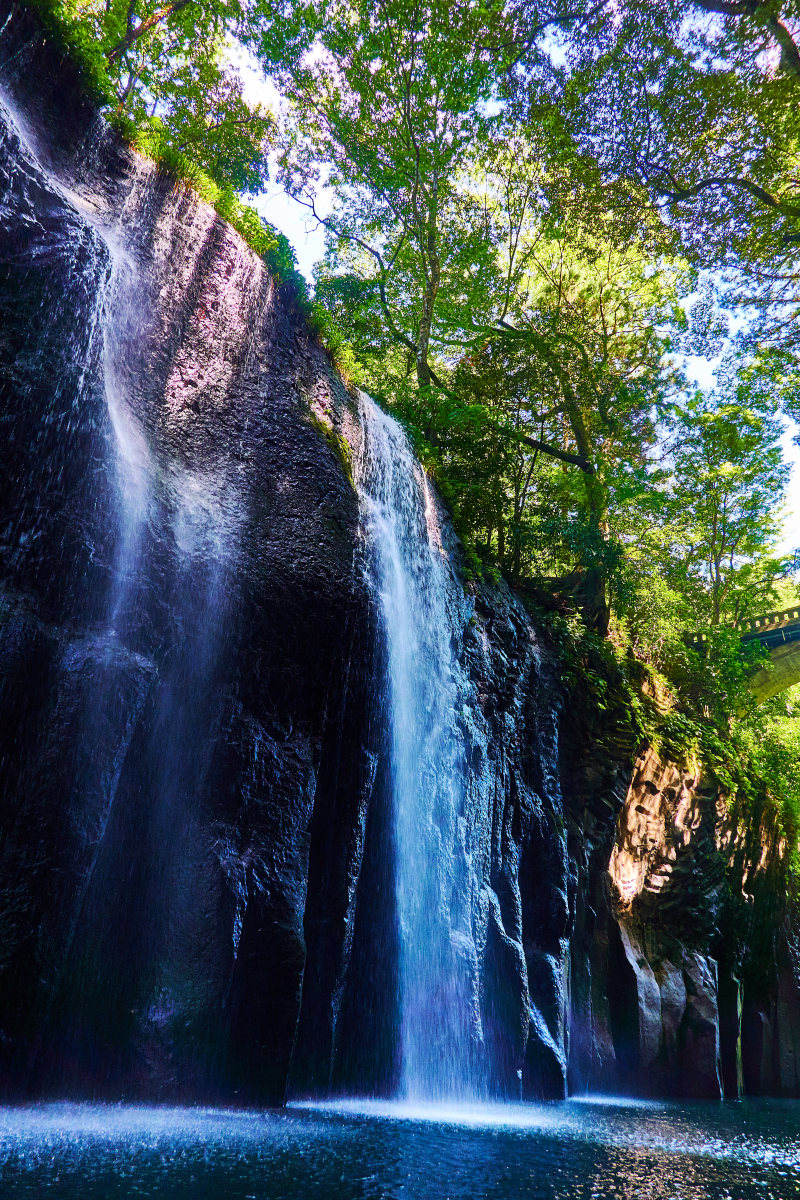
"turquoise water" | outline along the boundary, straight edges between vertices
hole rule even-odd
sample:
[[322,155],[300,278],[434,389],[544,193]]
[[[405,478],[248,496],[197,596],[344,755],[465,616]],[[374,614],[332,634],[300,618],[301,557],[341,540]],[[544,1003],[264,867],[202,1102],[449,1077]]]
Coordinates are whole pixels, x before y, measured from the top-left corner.
[[83,1105],[48,1105],[0,1110],[0,1197],[92,1200],[153,1197],[162,1200],[463,1200],[514,1200],[525,1197],[559,1200],[784,1200],[800,1196],[800,1103],[769,1101],[715,1106],[574,1101],[555,1105],[438,1109],[372,1104],[292,1108],[261,1113],[206,1109]]

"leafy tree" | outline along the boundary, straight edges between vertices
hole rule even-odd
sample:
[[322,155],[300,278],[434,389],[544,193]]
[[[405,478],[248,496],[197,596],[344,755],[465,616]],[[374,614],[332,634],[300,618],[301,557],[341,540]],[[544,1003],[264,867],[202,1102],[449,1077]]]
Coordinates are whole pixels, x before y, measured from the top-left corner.
[[[560,0],[553,6],[526,1],[521,10],[521,27],[528,35],[520,49],[530,69],[517,75],[517,91],[537,121],[544,105],[557,105],[562,133],[557,155],[571,154],[575,172],[594,187],[597,210],[660,215],[665,230],[680,236],[681,244],[697,263],[728,274],[735,298],[747,306],[767,337],[786,349],[788,339],[797,348],[796,319],[800,297],[800,202],[796,167],[800,133],[800,55],[795,31],[799,10],[795,0],[669,0],[644,5],[635,0],[605,1],[578,10]],[[559,48],[555,64],[545,51],[544,36]]]
[[[674,304],[675,270],[664,262],[659,273],[634,252],[615,253],[602,225],[590,235],[574,220],[569,238],[546,206],[541,147],[505,117],[499,104],[497,55],[488,43],[508,33],[500,8],[393,0],[377,7],[323,3],[305,10],[306,23],[293,22],[294,10],[280,11],[261,51],[294,103],[295,122],[282,165],[287,186],[329,229],[329,258],[318,278],[318,295],[341,317],[356,342],[356,357],[368,367],[366,382],[392,398],[429,443],[449,442],[448,469],[465,482],[452,451],[466,420],[498,462],[508,463],[522,443],[531,452],[579,469],[583,478],[579,522],[585,570],[602,625],[608,514],[607,463],[617,457],[638,460],[649,436],[648,414],[656,399],[651,383],[660,376],[665,310]],[[529,398],[509,416],[508,406],[482,403],[459,362],[475,362],[493,345],[507,347],[493,358],[514,359],[517,381],[522,359],[528,359]],[[507,524],[501,482],[494,480],[495,518],[487,522],[486,547],[495,539],[505,559]],[[315,196],[323,162],[331,166],[326,182],[337,198],[331,215],[318,215]],[[510,516],[516,540],[511,569],[521,567],[522,524],[519,510]]]
[[[598,629],[607,624],[606,581],[619,556],[618,518],[647,473],[647,451],[656,436],[654,417],[674,383],[667,356],[669,322],[679,317],[675,299],[680,274],[666,264],[656,273],[636,251],[616,251],[607,241],[585,234],[548,236],[537,229],[534,213],[521,239],[525,266],[516,273],[514,288],[493,321],[480,324],[461,315],[461,330],[456,334],[443,322],[439,337],[457,358],[446,389],[431,393],[404,393],[399,407],[416,428],[433,433],[449,479],[464,479],[467,448],[460,445],[464,422],[483,431],[480,443],[498,462],[492,491],[482,484],[469,508],[469,524],[482,517],[487,552],[495,535],[499,559],[515,579],[526,569],[544,575],[543,552],[534,550],[537,540],[550,548],[551,569],[563,575],[557,586],[577,588],[584,608]],[[465,472],[479,484],[474,455]],[[466,517],[465,494],[458,512]]]
[[800,704],[798,700],[798,688],[794,687],[770,701],[748,720],[742,721],[735,732],[740,753],[749,760],[750,769],[764,783],[767,796],[775,809],[783,836],[786,840],[788,865],[796,880],[800,872]]
[[246,0],[178,0],[165,4],[150,0],[37,0],[37,6],[57,25],[70,45],[79,49],[112,106],[116,121],[131,130],[151,130],[168,150],[188,157],[222,187],[257,193],[267,180],[267,152],[273,139],[274,117],[264,106],[246,101],[241,77],[231,64],[230,53],[234,41],[250,38],[261,20],[257,4]]
[[[220,51],[212,46],[208,55],[201,55],[194,45],[192,56],[173,64],[170,72],[160,77],[154,71],[150,73],[148,92],[158,120],[167,134],[167,143],[196,163],[221,185],[239,192],[259,193],[268,180],[267,154],[274,139],[275,125],[273,114],[262,106],[248,104],[244,97],[241,80],[237,72],[223,63]],[[142,103],[138,115],[145,121]]]
[[[271,114],[249,103],[230,59],[234,42],[252,46],[290,103],[280,163],[283,181],[328,229],[328,251],[317,277],[316,302],[363,382],[401,414],[449,500],[466,541],[512,578],[573,593],[593,628],[605,632],[611,603],[635,651],[686,673],[683,633],[702,620],[717,628],[768,602],[782,566],[770,547],[783,482],[775,409],[795,404],[797,363],[793,320],[800,248],[800,196],[796,197],[798,67],[793,8],[768,0],[601,0],[580,8],[537,0],[228,0],[41,0],[90,41],[121,119],[200,165],[224,188],[223,210],[250,222],[231,191],[258,191],[266,177],[266,149],[274,134]],[[745,279],[754,303],[739,362],[726,370],[718,394],[686,398],[673,356],[685,318],[679,302],[694,281],[687,259],[721,290]],[[731,336],[710,288],[702,285],[690,319],[701,352],[714,356]],[[330,214],[316,209],[320,182],[336,196]],[[740,669],[720,641],[721,679]]]
[[779,515],[788,477],[788,467],[783,463],[780,442],[782,427],[771,402],[768,371],[758,361],[736,371],[733,363],[723,375],[719,392],[692,397],[676,415],[673,482],[670,500],[679,518],[673,523],[674,540],[673,553],[684,588],[691,596],[694,611],[715,626],[725,619],[732,624],[775,603],[774,586],[785,570],[785,562],[775,551]]
[[[484,46],[487,36],[501,38],[504,18],[502,4],[460,0],[385,0],[381,3],[316,0],[304,7],[301,22],[293,5],[279,11],[261,43],[262,56],[295,106],[296,121],[290,148],[284,156],[284,178],[290,192],[307,205],[330,230],[331,240],[356,278],[370,280],[388,333],[409,364],[421,389],[428,389],[440,379],[432,360],[432,336],[440,312],[464,303],[482,310],[494,276],[492,220],[467,185],[481,147],[491,141],[491,107],[497,76],[495,58]],[[325,180],[338,197],[333,215],[318,216],[314,196],[322,163],[329,172]]]

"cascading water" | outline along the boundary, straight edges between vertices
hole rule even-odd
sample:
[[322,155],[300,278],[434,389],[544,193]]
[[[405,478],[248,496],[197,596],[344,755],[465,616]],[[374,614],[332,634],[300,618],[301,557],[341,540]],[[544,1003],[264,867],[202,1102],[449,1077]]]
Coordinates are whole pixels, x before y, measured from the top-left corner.
[[[255,259],[201,202],[160,180],[152,166],[125,155],[105,191],[103,130],[89,129],[75,169],[48,153],[41,121],[15,126],[11,114],[0,177],[8,221],[0,245],[12,261],[0,310],[30,313],[36,341],[18,318],[17,342],[30,358],[16,386],[0,451],[10,518],[0,536],[5,595],[22,613],[15,642],[8,631],[0,663],[38,661],[34,729],[8,705],[26,740],[6,760],[21,767],[8,790],[17,807],[5,826],[26,847],[34,795],[45,848],[31,901],[7,902],[19,930],[11,966],[20,998],[0,1002],[16,1019],[14,1074],[73,1092],[96,1087],[108,1096],[136,1086],[144,1095],[198,1079],[198,1095],[224,1077],[275,1103],[282,1097],[291,1055],[308,1092],[390,1090],[396,1082],[410,1101],[475,1098],[493,1089],[492,1062],[519,1062],[519,1048],[507,1051],[491,972],[509,948],[493,893],[497,788],[480,696],[489,645],[450,563],[447,526],[400,426],[362,396],[360,437],[345,397],[331,395],[326,364],[313,399],[364,447],[357,466],[367,581],[352,569],[358,510],[336,460],[307,419],[303,336]],[[383,721],[372,722],[376,663],[371,653],[375,614],[384,634]],[[318,646],[343,656],[350,673],[334,719],[338,658],[318,668]],[[19,855],[4,874],[28,888],[29,864]],[[300,984],[311,1033],[296,1036]],[[390,862],[393,882],[369,913],[372,886],[383,887]],[[30,927],[43,931],[32,955],[24,933]],[[25,696],[27,666],[19,666],[18,695]],[[28,220],[29,211],[47,214],[47,226]],[[512,888],[506,928],[515,930]]]
[[[411,1102],[517,1095],[547,1062],[545,1036],[558,1029],[559,912],[542,938],[538,908],[523,939],[519,875],[536,869],[547,836],[530,748],[541,735],[527,706],[534,646],[523,614],[483,588],[468,597],[455,572],[455,536],[397,424],[362,397],[360,419],[263,264],[205,204],[114,143],[81,101],[67,115],[40,103],[17,45],[9,115],[0,114],[0,374],[10,402],[0,409],[0,790],[4,799],[0,856],[0,1094],[25,1086],[74,1095],[227,1097],[280,1104],[289,1079],[297,1096],[401,1092]],[[359,451],[360,508],[334,452],[343,436]],[[543,1034],[528,990],[527,962],[553,1016]]]
[[[155,1040],[170,1018],[163,965],[172,942],[188,937],[184,875],[196,805],[213,752],[219,714],[218,687],[231,595],[229,567],[237,546],[238,495],[211,471],[201,474],[159,454],[135,406],[143,342],[151,319],[149,282],[128,246],[150,219],[147,200],[158,179],[153,165],[133,158],[127,205],[117,214],[105,213],[38,154],[36,133],[5,98],[0,103],[0,129],[21,169],[7,183],[7,196],[29,189],[54,210],[69,214],[47,247],[54,263],[69,263],[68,280],[53,289],[60,299],[49,309],[55,322],[64,314],[60,349],[71,370],[60,370],[50,396],[44,393],[34,435],[31,473],[41,470],[41,462],[72,464],[76,445],[87,447],[88,469],[61,486],[54,471],[45,482],[49,503],[15,514],[21,550],[3,562],[21,563],[48,536],[61,554],[54,594],[72,618],[85,607],[92,614],[90,627],[64,639],[52,678],[53,710],[68,712],[72,759],[62,781],[63,826],[58,840],[80,865],[80,872],[59,871],[52,887],[54,906],[60,910],[59,933],[41,951],[45,986],[32,1061],[46,1062],[51,1079],[73,1079],[91,1065],[101,1024],[124,1042],[137,1022]],[[124,862],[133,894],[118,892],[119,862]],[[46,378],[49,362],[37,350],[31,373]],[[26,227],[37,253],[49,230]],[[68,540],[64,535],[76,527],[82,536]],[[83,320],[69,318],[83,304]],[[110,1078],[117,1064],[105,1064]]]
[[463,738],[458,728],[459,701],[458,670],[453,647],[453,571],[443,547],[435,504],[424,472],[399,424],[362,393],[359,401],[364,440],[356,477],[368,550],[368,571],[379,601],[386,651],[396,863],[396,901],[400,935],[400,1026],[401,1090],[404,1100],[440,1100],[477,1094],[472,1050],[480,1026],[474,986],[473,941],[469,924],[468,882],[463,843],[465,768]]
[[[563,1096],[567,1073],[581,1088],[622,1086],[719,1095],[718,1054],[733,1076],[740,1050],[761,1090],[797,1091],[797,990],[783,966],[784,941],[755,998],[669,924],[687,898],[679,888],[641,932],[668,940],[664,979],[686,999],[652,1022],[653,988],[636,997],[627,925],[608,901],[607,852],[633,746],[623,725],[607,740],[588,701],[565,713],[558,667],[521,604],[504,588],[477,583],[467,596],[450,566],[455,539],[398,425],[362,397],[360,427],[320,348],[308,336],[293,298],[203,201],[139,160],[102,128],[56,45],[37,32],[31,5],[0,4],[0,164],[0,1097],[62,1095],[278,1106],[285,1096],[382,1095],[400,1089],[417,1110],[436,1100],[448,1120],[475,1100]],[[438,1132],[426,1159],[416,1125],[383,1168],[349,1127],[334,1146],[329,1116],[319,1124],[322,1174],[309,1179],[307,1115],[296,1126],[295,1191],[347,1189],[341,1157],[357,1147],[351,1190],[449,1192],[467,1143],[457,1137],[445,1162]],[[58,1114],[64,1146],[42,1137],[41,1184],[68,1171],[72,1132]],[[485,1175],[497,1138],[492,1131],[461,1191],[468,1196],[509,1185]],[[770,858],[753,904],[768,928],[780,862]],[[359,448],[360,536],[355,496],[342,469],[342,438]],[[264,1175],[264,1121],[244,1190],[251,1193]],[[127,1172],[132,1144],[107,1139],[89,1132]],[[230,1193],[230,1153],[220,1151],[218,1195]],[[715,888],[713,864],[696,878],[701,899]],[[275,1126],[278,1158],[292,1133],[283,1117]],[[8,1150],[27,1170],[32,1161],[18,1140]],[[214,1166],[204,1142],[191,1172]],[[104,1195],[125,1184],[117,1174],[96,1184]],[[101,1132],[117,1119],[104,1108],[96,1118]],[[727,1020],[743,1001],[752,1021]],[[373,653],[379,617],[384,651]]]
[[[231,607],[230,565],[236,554],[238,497],[210,472],[206,477],[160,456],[151,446],[151,435],[134,410],[133,382],[141,368],[136,349],[148,324],[147,289],[116,228],[97,227],[112,263],[102,303],[102,375],[108,414],[107,467],[116,484],[110,522],[115,543],[101,639],[108,660],[142,646],[152,656],[155,631],[161,627],[142,725],[143,736],[128,764],[120,764],[107,789],[106,814],[82,902],[80,931],[63,973],[59,1037],[76,1059],[85,1059],[94,1031],[105,1018],[113,1028],[134,1027],[125,1037],[145,1037],[169,1054],[174,1016],[170,961],[174,945],[195,938],[193,899],[186,886],[186,861],[191,858],[197,806],[214,751],[220,718],[219,675],[225,668],[225,629]],[[106,686],[96,692],[82,737],[99,746],[117,700],[118,678],[112,668]],[[151,164],[137,162],[130,217],[134,232],[154,173]],[[120,857],[128,861],[137,903],[115,892],[114,877]],[[119,774],[128,770],[122,797],[141,797],[138,804],[117,804]],[[124,958],[118,951],[120,929],[126,930]]]

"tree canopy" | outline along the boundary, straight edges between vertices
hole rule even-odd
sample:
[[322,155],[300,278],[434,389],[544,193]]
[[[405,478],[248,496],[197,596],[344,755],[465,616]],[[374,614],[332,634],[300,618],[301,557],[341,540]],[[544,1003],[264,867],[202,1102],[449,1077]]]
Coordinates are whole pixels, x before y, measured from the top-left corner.
[[[576,11],[563,3],[552,6],[525,2],[522,20],[539,50],[527,52],[526,67],[514,81],[517,102],[533,116],[546,104],[555,105],[584,178],[593,175],[600,207],[610,203],[633,214],[655,212],[689,259],[727,278],[731,294],[761,326],[761,334],[795,350],[800,240],[800,198],[796,167],[800,147],[798,5],[771,0],[625,0],[620,4],[606,1]],[[546,27],[559,53],[548,58],[534,32]]]
[[242,192],[260,192],[267,178],[267,155],[272,144],[275,124],[274,115],[262,104],[248,102],[240,73],[232,66],[231,51],[235,44],[245,44],[260,22],[258,6],[249,0],[173,0],[169,3],[144,0],[37,0],[37,7],[63,30],[71,47],[76,48],[90,68],[95,83],[117,121],[128,128],[156,130],[169,150],[185,155],[218,184]]
[[[154,0],[45,0],[99,61],[112,110],[138,127],[160,130],[170,147],[194,160],[224,188],[253,192],[263,187],[270,152],[286,190],[326,229],[326,253],[316,272],[313,301],[354,380],[400,417],[449,504],[475,573],[503,574],[530,602],[581,615],[585,625],[661,675],[675,692],[722,724],[741,708],[744,676],[735,624],[796,595],[780,534],[788,472],[781,448],[786,419],[800,414],[800,183],[800,6],[778,0],[454,0],[183,0],[163,5]],[[244,57],[262,69],[283,98],[277,116],[250,100],[233,64]],[[689,646],[701,627],[715,640],[717,667],[700,664]]]

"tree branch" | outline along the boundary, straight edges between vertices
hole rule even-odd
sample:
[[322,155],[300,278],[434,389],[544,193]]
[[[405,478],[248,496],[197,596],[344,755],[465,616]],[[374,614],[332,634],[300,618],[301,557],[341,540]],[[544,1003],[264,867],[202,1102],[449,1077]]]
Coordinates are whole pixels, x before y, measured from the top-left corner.
[[125,35],[106,55],[109,64],[114,63],[118,58],[129,50],[131,46],[153,28],[167,19],[176,12],[197,1],[195,0],[173,0],[173,2],[154,12],[133,29],[128,29]]
[[550,445],[539,439],[533,438],[518,432],[515,436],[524,443],[535,450],[565,463],[579,467],[585,474],[594,475],[595,471],[594,465],[581,455],[571,453]]
[[708,0],[694,0],[695,4],[706,11],[718,13],[728,16],[745,18],[750,17],[768,30],[781,50],[781,68],[800,79],[800,52],[792,34],[780,18],[771,9],[771,5],[762,0]]
[[[790,204],[773,196],[763,188],[746,178],[731,176],[707,177],[692,186],[673,190],[659,185],[653,180],[653,185],[661,196],[673,202],[678,203],[696,196],[712,188],[731,187],[747,192],[762,203],[786,216],[793,217],[800,217],[800,204]],[[645,169],[645,177],[649,175]]]
[[378,265],[380,272],[378,279],[379,292],[382,306],[387,323],[394,339],[415,354],[417,349],[416,344],[394,325],[385,290],[384,278],[391,266],[387,268],[380,252],[356,235],[347,233],[338,228],[330,219],[320,216],[316,210],[314,198],[306,201],[296,194],[292,197],[303,206],[309,208],[312,214],[318,223],[331,230],[334,234],[359,246],[375,260]]

